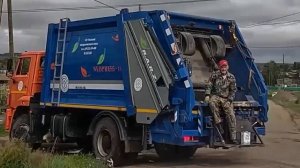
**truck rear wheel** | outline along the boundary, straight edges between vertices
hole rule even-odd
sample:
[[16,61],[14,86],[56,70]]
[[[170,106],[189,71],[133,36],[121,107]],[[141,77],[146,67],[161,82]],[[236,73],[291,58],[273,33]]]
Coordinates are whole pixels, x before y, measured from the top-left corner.
[[160,158],[165,160],[176,159],[188,159],[193,156],[197,149],[197,147],[191,146],[180,146],[165,144],[156,143],[155,146],[154,145],[156,151]]
[[10,132],[10,139],[17,139],[25,142],[27,139],[29,135],[29,128],[30,130],[29,123],[29,117],[27,114],[23,114],[19,116],[14,120],[11,131]]
[[122,164],[123,160],[124,152],[124,146],[120,139],[119,132],[115,122],[110,118],[106,117],[106,118],[101,119],[97,124],[93,137],[93,146],[96,157],[107,162],[109,164],[114,166]]

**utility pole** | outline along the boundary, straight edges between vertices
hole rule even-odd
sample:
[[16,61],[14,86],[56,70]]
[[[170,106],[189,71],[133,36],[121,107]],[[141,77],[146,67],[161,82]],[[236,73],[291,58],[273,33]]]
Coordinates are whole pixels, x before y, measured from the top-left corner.
[[271,63],[269,61],[268,65],[269,63],[269,73],[268,71],[269,78],[269,86],[271,86],[271,72],[270,68],[271,70],[270,66],[271,68]]
[[12,12],[12,4],[11,0],[7,0],[7,5],[8,17],[8,21],[9,37],[9,48],[10,58],[12,58],[12,67],[14,70],[15,66],[14,53],[14,48],[13,33],[13,27]]
[[283,67],[282,65],[283,69],[283,84],[285,88],[285,68],[284,70],[285,66],[284,68],[285,56],[283,52],[283,61],[282,59],[283,63]]
[[2,14],[3,0],[0,0],[0,25],[1,27],[1,22]]

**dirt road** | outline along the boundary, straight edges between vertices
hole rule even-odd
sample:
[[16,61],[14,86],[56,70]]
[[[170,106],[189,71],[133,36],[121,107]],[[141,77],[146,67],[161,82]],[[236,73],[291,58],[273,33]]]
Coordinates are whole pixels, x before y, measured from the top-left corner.
[[198,150],[193,159],[186,161],[162,162],[155,153],[144,154],[140,156],[134,165],[129,167],[185,167],[197,167],[214,168],[218,167],[227,168],[264,168],[300,168],[300,131],[295,127],[295,123],[291,121],[291,118],[287,110],[276,104],[270,101],[269,104],[270,108],[269,117],[269,121],[267,124],[267,135],[263,139],[265,143],[265,147],[246,148],[225,150],[203,149],[198,149]]

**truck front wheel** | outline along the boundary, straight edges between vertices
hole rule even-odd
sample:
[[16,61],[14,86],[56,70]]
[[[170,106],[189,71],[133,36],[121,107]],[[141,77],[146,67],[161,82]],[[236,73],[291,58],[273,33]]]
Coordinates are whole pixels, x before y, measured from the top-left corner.
[[191,146],[180,146],[165,144],[155,143],[157,144],[154,144],[155,149],[160,158],[164,160],[177,159],[188,159],[193,156],[197,149],[197,147]]
[[10,139],[17,139],[25,142],[27,140],[29,133],[29,128],[30,130],[29,123],[29,117],[27,114],[23,114],[19,116],[14,120],[11,131],[10,132]]
[[115,122],[110,118],[107,117],[102,119],[97,123],[96,128],[94,132],[93,139],[93,146],[96,157],[107,162],[109,164],[114,166],[119,165],[121,164],[124,154],[124,145],[120,139],[119,132]]

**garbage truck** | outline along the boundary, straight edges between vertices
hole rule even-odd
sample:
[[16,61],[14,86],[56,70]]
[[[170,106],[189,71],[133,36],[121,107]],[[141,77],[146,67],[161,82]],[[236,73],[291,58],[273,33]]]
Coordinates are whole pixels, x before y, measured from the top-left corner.
[[11,71],[11,79],[9,84],[8,107],[6,111],[5,128],[9,133],[11,139],[21,139],[35,148],[47,144],[55,148],[61,144],[74,143],[83,148],[90,148],[97,158],[119,165],[125,160],[136,157],[139,152],[154,148],[161,158],[188,158],[194,155],[195,151],[200,147],[221,148],[226,148],[226,144],[230,143],[229,131],[226,125],[226,119],[222,113],[224,132],[216,128],[209,106],[204,100],[205,92],[210,74],[217,69],[217,61],[224,59],[228,61],[231,73],[235,76],[237,84],[237,90],[233,104],[237,122],[237,139],[239,143],[233,146],[255,146],[263,144],[261,136],[265,135],[265,123],[268,119],[267,88],[250,52],[235,21],[215,19],[168,12],[164,10],[131,12],[124,8],[120,13],[114,16],[76,21],[72,21],[68,18],[61,19],[59,23],[49,24],[45,51],[27,51],[22,53],[18,60],[15,70]]

